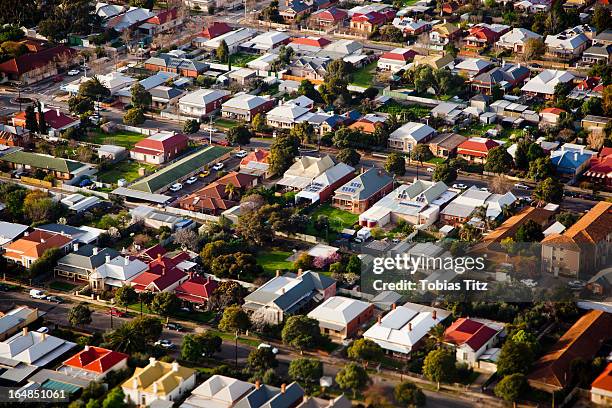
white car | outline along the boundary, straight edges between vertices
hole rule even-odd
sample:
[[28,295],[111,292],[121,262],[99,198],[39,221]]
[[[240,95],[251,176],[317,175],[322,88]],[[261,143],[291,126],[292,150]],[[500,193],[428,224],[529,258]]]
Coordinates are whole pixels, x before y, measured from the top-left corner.
[[429,173],[434,173],[435,169],[431,167],[427,167],[426,171]]
[[80,70],[76,69],[72,69],[74,70],[70,70],[66,73],[70,76],[75,76],[79,74],[80,72]]
[[183,187],[184,186],[180,183],[175,183],[168,189],[173,192],[177,192],[181,190]]
[[279,350],[277,348],[265,343],[262,343],[258,345],[258,349],[271,349],[271,350],[274,355],[278,354]]
[[49,328],[44,326],[36,330],[37,332],[42,333],[47,333],[49,332]]
[[155,342],[155,346],[158,346],[167,349],[171,349],[175,347],[175,345],[169,340],[163,339],[161,340],[157,340],[159,341]]
[[248,154],[248,152],[244,150],[239,150],[235,155],[235,157],[239,158],[243,158],[247,156]]
[[224,163],[219,163],[215,164],[212,168],[214,170],[218,171],[224,168]]
[[208,127],[204,129],[203,130],[203,131],[208,132],[216,133],[220,131],[216,128],[212,127]]
[[195,183],[198,179],[197,177],[193,176],[189,178],[185,181],[185,182],[190,185]]
[[524,190],[530,190],[531,188],[530,186],[523,183],[515,183],[514,186],[516,188]]
[[519,281],[522,283],[526,286],[530,288],[534,288],[537,286],[537,282],[536,282],[532,279],[523,279]]
[[467,185],[460,183],[456,183],[451,186],[456,189],[462,189],[460,190],[467,189]]
[[581,290],[586,286],[586,282],[579,280],[573,280],[568,282],[568,287],[569,285],[570,289],[577,290]]
[[486,187],[480,187],[479,190],[485,192],[490,192],[488,188]]
[[46,301],[47,296],[44,291],[33,289],[31,289],[29,295],[30,293],[30,297],[36,299],[45,299]]

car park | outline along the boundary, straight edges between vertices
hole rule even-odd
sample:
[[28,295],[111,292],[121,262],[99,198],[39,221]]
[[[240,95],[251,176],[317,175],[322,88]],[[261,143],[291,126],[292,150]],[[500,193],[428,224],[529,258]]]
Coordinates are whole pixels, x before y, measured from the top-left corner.
[[172,341],[164,339],[161,339],[156,342],[155,341],[155,346],[157,346],[161,347],[165,349],[172,349],[176,346],[172,343]]
[[175,183],[168,189],[173,192],[177,192],[181,190],[183,187],[184,186],[180,183]]
[[223,169],[224,167],[224,163],[219,163],[215,164],[212,168],[213,170],[218,171]]
[[244,150],[239,150],[235,155],[235,157],[239,158],[243,158],[247,156],[248,154],[248,152]]
[[190,185],[195,183],[198,179],[196,176],[193,176],[189,178],[185,181],[185,183]]

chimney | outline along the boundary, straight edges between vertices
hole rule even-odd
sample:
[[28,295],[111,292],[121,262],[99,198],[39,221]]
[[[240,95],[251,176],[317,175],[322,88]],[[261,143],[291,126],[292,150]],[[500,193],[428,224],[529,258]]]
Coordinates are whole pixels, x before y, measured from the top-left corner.
[[179,368],[179,364],[175,361],[171,363],[172,367],[172,372],[178,372]]
[[297,276],[300,277],[302,274],[303,271],[300,267],[297,272]]
[[412,324],[410,321],[408,324],[408,331],[412,331]]
[[280,277],[280,270],[277,269],[276,272],[276,277]]
[[285,295],[285,287],[284,287],[281,289],[283,295],[284,293]]
[[153,383],[153,388],[152,390],[154,395],[156,395],[158,391],[158,385],[156,381],[154,382]]
[[94,247],[92,251],[94,256],[97,255],[98,255],[98,248],[96,247]]
[[162,268],[162,276],[165,275],[166,269],[164,265]]
[[129,263],[130,261],[128,256],[127,255],[124,259],[124,264],[125,266],[129,265]]
[[161,260],[161,253],[158,253],[157,255],[157,259],[160,260]]
[[396,309],[396,305],[394,302],[392,305],[392,310],[395,310]]
[[25,237],[29,236],[29,232],[26,231],[24,234],[24,236],[27,236]]
[[41,238],[40,241],[41,243],[45,243],[45,239],[43,238]]
[[85,345],[84,350],[85,351],[89,351],[90,346],[89,345]]
[[59,108],[56,108],[56,114],[59,118],[60,115],[60,111]]
[[379,324],[380,326],[381,322],[381,315],[378,315],[377,320],[377,324]]
[[73,246],[73,251],[76,252],[77,252],[79,248],[79,244],[78,243],[74,243]]
[[138,389],[138,379],[137,377],[133,377],[132,382],[132,388],[137,389]]
[[283,383],[281,386],[281,393],[283,393],[284,394],[286,390],[286,384]]
[[150,357],[149,359],[149,363],[150,365],[154,365],[156,362],[156,358],[154,357]]
[[574,155],[574,160],[577,161],[578,161],[578,157],[579,153],[577,152],[575,152]]
[[437,318],[437,310],[434,309],[432,312],[432,317],[435,321]]
[[257,390],[260,389],[260,381],[258,380],[256,380],[255,385],[255,387]]
[[110,255],[106,255],[105,260],[106,263],[110,263],[111,261],[111,257]]
[[28,333],[28,328],[26,327],[25,326],[22,330],[22,336],[26,336]]

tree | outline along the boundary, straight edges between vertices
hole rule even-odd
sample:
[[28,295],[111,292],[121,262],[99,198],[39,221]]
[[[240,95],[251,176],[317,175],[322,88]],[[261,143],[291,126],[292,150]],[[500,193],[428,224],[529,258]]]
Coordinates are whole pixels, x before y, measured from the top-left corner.
[[266,120],[263,114],[261,113],[257,113],[253,118],[251,124],[251,125],[253,132],[263,132],[266,128]]
[[549,177],[542,182],[537,184],[533,192],[534,198],[541,201],[555,203],[560,203],[563,198],[563,186],[560,182],[553,178]]
[[598,33],[600,33],[605,30],[612,27],[612,17],[608,8],[601,4],[596,4],[591,20],[591,24],[594,25]]
[[602,105],[605,116],[612,116],[612,85],[607,85],[604,89],[602,95]]
[[93,78],[83,83],[79,86],[78,95],[89,98],[93,100],[98,100],[110,96],[111,94],[110,90],[106,86],[105,87],[95,75]]
[[405,160],[403,156],[397,153],[391,153],[387,158],[384,166],[385,170],[398,176],[403,176],[406,171],[406,165]]
[[145,89],[143,85],[137,82],[131,87],[131,103],[134,108],[138,108],[144,111],[149,108],[152,103],[152,96],[150,92]]
[[162,316],[169,316],[176,312],[180,306],[180,300],[174,293],[170,292],[158,292],[154,297],[150,305],[150,309],[154,312]]
[[196,119],[192,119],[186,121],[183,126],[183,132],[187,134],[194,134],[198,132],[200,128],[200,124],[198,120]]
[[381,347],[375,342],[369,339],[361,338],[354,341],[352,345],[348,348],[347,353],[348,357],[352,359],[359,360],[363,362],[367,361],[370,362],[376,362],[381,360],[384,353]]
[[414,160],[419,161],[422,165],[423,161],[430,160],[433,156],[428,144],[417,144],[417,146],[412,150],[411,155],[411,159]]
[[211,357],[216,352],[221,352],[222,341],[221,337],[211,332],[207,331],[206,332],[197,334],[189,334],[184,337],[181,349],[181,358],[192,362],[196,362],[200,361],[202,357]]
[[69,111],[74,114],[79,116],[86,115],[93,113],[94,109],[94,104],[93,100],[87,97],[77,95],[72,97],[68,101]]
[[83,326],[92,322],[92,317],[91,319],[92,312],[86,303],[79,303],[70,309],[68,316],[69,323],[73,326]]
[[512,167],[513,161],[512,156],[509,154],[504,146],[497,146],[492,149],[488,152],[487,159],[484,168],[486,171],[499,174],[504,174],[509,172]]
[[530,161],[528,157],[529,147],[530,147],[530,143],[526,141],[521,141],[517,143],[517,147],[514,158],[515,167],[518,169],[525,169],[529,167],[529,163]]
[[33,105],[28,105],[25,110],[25,127],[29,130],[34,133],[38,132],[38,125],[37,116]]
[[298,382],[304,386],[311,386],[318,383],[318,381],[323,375],[323,363],[319,360],[308,358],[299,358],[291,361],[288,371],[289,377],[293,380]]
[[362,262],[358,255],[352,254],[349,258],[348,262],[346,263],[345,272],[350,273],[361,274],[362,266]]
[[227,307],[224,311],[218,326],[220,330],[228,332],[244,331],[248,329],[250,325],[250,321],[248,316],[241,307],[237,305]]
[[258,19],[274,23],[282,22],[282,18],[279,14],[278,6],[279,6],[278,0],[272,0],[270,4],[262,9]]
[[337,159],[342,162],[349,165],[354,166],[358,164],[361,158],[361,155],[354,149],[350,148],[341,149],[337,156]]
[[554,173],[554,168],[551,161],[550,157],[541,157],[529,163],[529,169],[528,174],[529,178],[537,181],[552,177]]
[[347,363],[338,373],[335,378],[336,382],[340,388],[347,391],[352,389],[354,398],[357,391],[365,387],[370,381],[369,377],[365,369],[361,366],[355,363]]
[[274,175],[280,175],[286,171],[293,163],[299,152],[300,140],[294,136],[281,134],[277,136],[270,146],[270,153],[268,158],[270,167],[270,172]]
[[501,398],[506,401],[513,403],[513,406],[516,406],[516,402],[521,395],[526,385],[525,375],[518,373],[510,375],[503,377],[494,388],[494,392],[497,397]]
[[444,349],[437,349],[430,352],[425,358],[423,365],[423,373],[429,380],[437,383],[437,387],[439,391],[441,381],[442,382],[448,382],[453,381],[456,377],[456,361],[455,356],[451,351]]
[[523,61],[529,61],[534,60],[543,55],[546,49],[544,43],[541,39],[537,38],[528,38],[525,42],[523,57]]
[[417,387],[414,383],[407,381],[397,384],[394,390],[394,396],[396,401],[404,405],[419,407],[425,405],[426,399],[425,395],[421,389]]
[[318,322],[304,315],[295,315],[289,317],[286,321],[281,334],[283,343],[291,346],[301,351],[307,349],[317,347],[321,342],[322,338]]
[[134,319],[124,324],[118,328],[110,332],[105,333],[104,340],[108,347],[114,350],[130,354],[138,352],[144,352],[158,339],[162,332],[162,326],[161,321],[157,318],[149,316],[142,316]]
[[454,182],[457,178],[457,172],[455,168],[446,163],[442,163],[437,165],[432,176],[433,181],[441,181],[448,185]]
[[313,141],[314,134],[314,130],[313,125],[305,121],[296,124],[290,131],[290,135],[298,140],[300,140],[303,144],[310,143]]
[[231,305],[235,305],[243,303],[244,296],[246,296],[246,290],[238,283],[234,281],[222,281],[212,294],[208,301],[208,307],[212,309],[217,309],[221,310],[226,308]]
[[515,235],[516,242],[540,242],[544,237],[541,225],[532,219],[528,220],[519,227]]
[[265,371],[268,369],[276,367],[278,364],[275,355],[270,347],[260,347],[252,350],[249,354],[247,358],[247,365],[249,369],[253,372],[258,371]]
[[225,62],[229,63],[230,54],[228,46],[224,39],[222,40],[215,52],[217,58],[221,63]]
[[57,262],[63,255],[62,251],[58,248],[51,248],[44,251],[43,255],[33,262],[30,267],[28,271],[29,278],[32,278],[45,275],[50,271],[54,269],[57,264]]
[[[174,242],[179,245],[183,248],[187,248],[191,250],[197,250],[199,242],[199,237],[197,233],[190,229],[182,229],[175,232],[173,238],[174,236]],[[229,198],[233,199],[234,197]]]
[[123,118],[124,125],[125,124],[131,126],[135,126],[144,123],[145,119],[144,113],[142,109],[138,108],[132,108],[127,111]]
[[121,388],[119,387],[115,387],[107,394],[102,404],[102,408],[123,408],[128,405],[124,402],[125,396]]
[[398,28],[392,25],[385,25],[379,29],[381,39],[382,41],[402,43],[404,38],[402,31]]
[[501,376],[505,376],[518,373],[525,374],[529,371],[534,359],[534,355],[530,345],[524,342],[516,342],[509,338],[502,346],[497,364],[497,373]]
[[124,285],[116,290],[114,298],[116,303],[120,306],[124,306],[127,313],[127,306],[134,303],[138,302],[138,295],[132,286]]
[[529,162],[531,162],[539,158],[543,157],[547,157],[546,153],[540,145],[536,143],[533,143],[529,145],[527,156]]
[[321,96],[315,87],[314,84],[307,79],[301,81],[297,94],[302,95],[307,97],[316,102],[321,101]]
[[23,204],[23,212],[25,217],[33,223],[47,221],[57,217],[59,210],[58,203],[54,201],[47,193],[40,190],[34,190],[26,194]]
[[450,42],[444,46],[444,50],[445,54],[451,55],[454,58],[456,58],[458,54],[459,50],[455,45],[453,42]]
[[227,131],[227,139],[231,144],[245,145],[250,143],[251,133],[246,125],[240,125],[232,128]]

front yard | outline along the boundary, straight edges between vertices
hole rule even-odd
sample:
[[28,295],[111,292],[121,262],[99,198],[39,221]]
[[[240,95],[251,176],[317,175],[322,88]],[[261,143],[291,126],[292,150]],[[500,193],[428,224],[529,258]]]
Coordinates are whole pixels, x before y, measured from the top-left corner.
[[156,168],[152,165],[136,162],[138,161],[130,161],[124,160],[124,161],[114,164],[104,171],[97,174],[98,178],[98,181],[105,183],[114,184],[120,179],[124,179],[128,182],[132,182],[140,177],[138,171],[140,167],[144,167],[147,171],[148,174],[153,172]]
[[373,62],[355,71],[352,76],[353,78],[351,85],[354,85],[367,88],[373,85],[373,80],[376,73],[377,62]]
[[120,131],[115,133],[109,134],[103,132],[99,130],[94,131],[89,133],[88,142],[96,144],[111,144],[121,146],[130,149],[139,141],[146,137],[145,135],[138,133],[124,131]]
[[222,118],[218,119],[217,118],[214,122],[213,127],[217,127],[227,129],[235,127],[239,125],[239,122],[233,120]]
[[266,275],[273,276],[276,270],[292,269],[294,264],[286,259],[292,255],[292,253],[287,251],[273,250],[262,250],[258,252],[256,258],[257,264],[262,266]]

